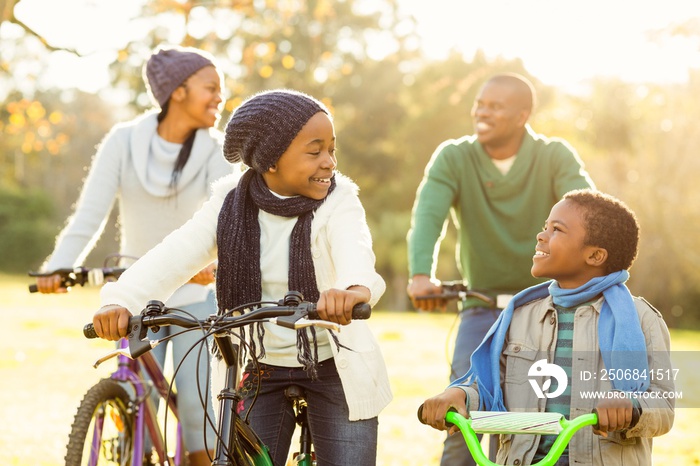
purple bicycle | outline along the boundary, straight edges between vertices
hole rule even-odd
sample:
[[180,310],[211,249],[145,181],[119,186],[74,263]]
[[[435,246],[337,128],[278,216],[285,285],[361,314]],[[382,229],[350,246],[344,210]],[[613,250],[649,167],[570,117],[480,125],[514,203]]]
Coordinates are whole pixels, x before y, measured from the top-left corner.
[[[65,458],[65,466],[132,465],[167,464],[176,466],[185,465],[187,456],[185,451],[178,421],[177,398],[159,363],[149,353],[136,360],[127,357],[129,342],[122,338],[116,350],[96,362],[95,367],[110,358],[117,357],[117,369],[108,377],[100,380],[85,393],[75,415],[68,440]],[[126,268],[106,267],[95,268],[79,267],[74,269],[62,269],[45,273],[30,272],[29,276],[36,277],[60,274],[62,286],[99,286],[108,281],[116,280]],[[167,435],[170,430],[176,431],[174,451],[167,451]],[[164,423],[160,423],[159,405],[167,406],[168,413]],[[36,285],[29,285],[29,292],[38,292]],[[171,430],[167,425],[176,426]]]

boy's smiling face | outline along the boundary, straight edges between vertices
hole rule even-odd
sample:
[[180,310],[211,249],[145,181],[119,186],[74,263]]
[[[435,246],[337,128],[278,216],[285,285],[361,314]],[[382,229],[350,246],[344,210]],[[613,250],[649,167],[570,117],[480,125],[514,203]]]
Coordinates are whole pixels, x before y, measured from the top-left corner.
[[537,235],[537,241],[531,274],[535,277],[550,278],[556,280],[561,288],[575,288],[584,284],[594,277],[605,275],[603,265],[607,257],[607,250],[595,246],[585,245],[586,229],[582,208],[570,201],[565,199],[554,205],[546,222],[543,231]]

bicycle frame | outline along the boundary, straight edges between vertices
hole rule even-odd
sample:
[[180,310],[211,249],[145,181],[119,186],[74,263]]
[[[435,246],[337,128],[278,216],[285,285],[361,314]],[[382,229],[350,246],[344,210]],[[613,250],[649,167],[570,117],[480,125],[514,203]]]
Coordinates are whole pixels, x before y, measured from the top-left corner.
[[240,441],[245,441],[254,451],[252,460],[255,466],[273,466],[267,447],[263,445],[249,426],[240,418],[237,408],[242,398],[238,391],[235,387],[239,376],[238,358],[239,354],[239,345],[233,343],[226,333],[218,333],[214,335],[214,340],[226,365],[225,385],[218,396],[220,403],[219,409],[218,436],[215,456],[212,466],[232,466],[231,457],[242,456],[246,455],[242,450],[232,447],[240,445]]
[[558,413],[525,413],[476,411],[471,413],[471,417],[467,419],[454,411],[449,411],[445,417],[446,421],[455,425],[460,429],[469,450],[476,463],[481,466],[499,466],[498,464],[490,461],[484,453],[477,437],[477,433],[490,434],[525,434],[558,435],[550,450],[543,459],[531,466],[553,466],[558,460],[574,434],[580,429],[585,426],[598,424],[597,413],[585,414],[568,421]]

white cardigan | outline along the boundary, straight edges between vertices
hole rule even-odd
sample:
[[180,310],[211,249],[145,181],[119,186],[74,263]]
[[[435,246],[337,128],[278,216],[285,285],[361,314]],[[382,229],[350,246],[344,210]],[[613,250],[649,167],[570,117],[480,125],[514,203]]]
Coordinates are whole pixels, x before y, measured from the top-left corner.
[[[166,237],[163,242],[146,254],[123,274],[118,282],[106,284],[101,291],[102,305],[120,304],[135,314],[140,312],[148,300],[155,299],[165,301],[174,290],[199,270],[215,259],[217,254],[216,233],[219,211],[228,192],[236,186],[239,175],[230,175],[215,183],[213,196],[186,224]],[[311,228],[311,248],[319,290],[344,289],[354,285],[366,286],[371,292],[370,304],[375,305],[385,290],[385,283],[375,270],[375,258],[372,248],[372,241],[362,205],[357,194],[359,188],[350,180],[337,172],[336,188],[316,211]],[[335,361],[344,389],[350,413],[349,420],[372,419],[391,401],[392,395],[385,365],[379,346],[365,321],[354,321],[342,328],[338,335],[340,342],[353,351],[332,347]]]

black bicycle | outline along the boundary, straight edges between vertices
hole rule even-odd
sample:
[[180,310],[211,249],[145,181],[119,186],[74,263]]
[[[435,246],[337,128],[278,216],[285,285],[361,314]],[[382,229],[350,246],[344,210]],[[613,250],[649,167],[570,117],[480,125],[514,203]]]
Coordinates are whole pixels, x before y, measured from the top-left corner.
[[[215,456],[212,460],[212,466],[272,466],[272,461],[267,448],[252,429],[246,419],[242,418],[236,408],[243,399],[236,386],[239,375],[239,356],[243,340],[233,341],[240,336],[234,330],[245,326],[263,322],[268,322],[291,329],[300,329],[314,326],[340,332],[341,325],[319,319],[315,303],[305,302],[301,294],[291,290],[280,302],[257,302],[244,305],[230,311],[225,315],[213,315],[206,319],[201,320],[185,314],[180,310],[166,307],[161,301],[150,301],[141,314],[131,317],[129,322],[128,347],[117,349],[99,360],[95,365],[119,355],[135,359],[147,353],[157,345],[177,336],[176,334],[161,340],[147,340],[147,330],[165,326],[178,326],[188,331],[202,331],[201,345],[206,345],[209,336],[213,336],[213,340],[226,366],[225,383],[218,396],[220,402],[218,421],[215,426],[213,419],[206,419],[216,430]],[[297,406],[297,421],[302,427],[300,450],[295,456],[296,464],[310,466],[314,464],[311,439],[305,417],[306,413],[303,395],[296,387],[290,387],[285,394]],[[367,304],[358,304],[353,308],[352,319],[368,319],[372,308]],[[83,331],[87,338],[97,338],[93,324],[87,324]]]

